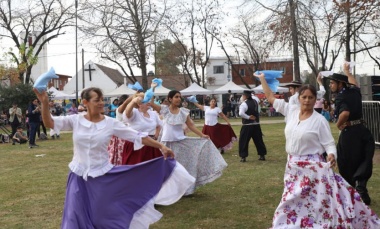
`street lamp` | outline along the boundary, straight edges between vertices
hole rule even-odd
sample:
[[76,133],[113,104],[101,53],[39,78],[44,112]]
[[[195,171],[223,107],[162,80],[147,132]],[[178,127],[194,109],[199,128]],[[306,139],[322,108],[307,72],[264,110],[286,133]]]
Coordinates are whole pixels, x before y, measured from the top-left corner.
[[76,59],[75,57],[76,61],[76,102],[78,105],[78,53],[77,36],[77,27],[78,29],[77,22],[77,12],[78,4],[78,0],[75,0],[75,41]]

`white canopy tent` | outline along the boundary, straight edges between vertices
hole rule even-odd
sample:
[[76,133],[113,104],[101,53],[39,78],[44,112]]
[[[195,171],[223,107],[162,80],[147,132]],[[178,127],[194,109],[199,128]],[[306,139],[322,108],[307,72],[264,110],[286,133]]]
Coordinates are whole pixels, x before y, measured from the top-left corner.
[[61,91],[58,91],[55,87],[51,86],[53,87],[50,87],[47,91],[51,93],[52,97],[52,99],[66,99],[70,96],[69,95]]
[[[277,92],[281,93],[285,93],[289,91],[290,90],[286,87],[277,87]],[[254,88],[253,89],[254,92],[257,93],[263,93],[263,90],[262,85],[260,85]]]
[[188,87],[180,91],[180,92],[182,96],[195,95],[208,95],[212,94],[212,91],[210,90],[205,89],[201,87],[197,84],[195,82]]
[[160,87],[156,87],[154,93],[155,96],[167,96],[168,94],[171,90],[161,85]]
[[104,96],[109,97],[115,97],[123,95],[123,94],[132,95],[136,93],[136,91],[130,88],[128,88],[128,86],[124,84],[123,84],[114,90],[108,93],[105,93]]
[[215,89],[213,92],[213,94],[220,94],[233,93],[241,93],[245,90],[249,90],[247,89],[237,85],[232,81],[229,81],[229,82],[219,88]]

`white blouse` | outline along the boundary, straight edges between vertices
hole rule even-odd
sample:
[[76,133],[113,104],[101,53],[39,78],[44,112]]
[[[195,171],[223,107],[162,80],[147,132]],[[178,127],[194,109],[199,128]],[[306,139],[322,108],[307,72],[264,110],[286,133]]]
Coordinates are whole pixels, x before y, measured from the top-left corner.
[[204,106],[205,116],[205,125],[212,126],[216,125],[218,122],[218,118],[219,114],[223,111],[218,107],[216,107],[212,109],[211,108],[210,106]]
[[284,101],[283,99],[276,99],[273,106],[276,110],[286,116],[287,120],[285,128],[286,148],[286,152],[291,155],[298,155],[321,154],[325,152],[328,154],[334,154],[336,160],[337,158],[336,148],[333,136],[332,136],[329,124],[325,118],[317,112],[313,110],[313,114],[305,120],[300,121],[299,116],[300,110],[299,106],[292,106]]
[[133,107],[132,113],[132,117],[128,118],[125,114],[124,112],[123,116],[123,120],[130,125],[128,126],[138,131],[143,132],[148,132],[150,136],[151,135],[154,135],[156,130],[157,125],[158,126],[162,126],[162,122],[159,117],[157,113],[157,112],[149,110],[146,112],[148,113],[150,117],[145,117],[138,109],[134,108]]
[[60,130],[73,131],[73,141],[74,149],[73,158],[69,165],[70,170],[79,176],[82,176],[86,181],[88,176],[93,177],[97,177],[103,175],[109,171],[113,166],[109,161],[109,156],[107,149],[110,139],[114,135],[122,139],[130,141],[134,143],[134,149],[137,150],[142,147],[142,137],[146,137],[146,133],[145,135],[133,129],[126,126],[121,122],[113,118],[106,116],[102,121],[95,123],[88,120],[84,117],[84,114],[79,114],[77,115],[52,117],[54,120],[54,131]]
[[160,113],[162,116],[164,121],[163,123],[163,127],[161,141],[166,142],[180,141],[186,138],[182,126],[186,122],[187,118],[189,115],[189,110],[185,108],[181,107],[179,113],[177,114],[172,114],[169,109],[170,108],[166,105],[161,105],[161,108]]

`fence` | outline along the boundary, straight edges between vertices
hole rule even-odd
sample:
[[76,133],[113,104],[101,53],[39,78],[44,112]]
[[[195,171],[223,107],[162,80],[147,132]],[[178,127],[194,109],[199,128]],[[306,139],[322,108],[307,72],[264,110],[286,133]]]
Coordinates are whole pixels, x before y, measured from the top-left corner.
[[375,142],[376,145],[380,145],[380,101],[364,101],[362,102],[363,118],[365,122],[366,122],[367,126],[373,135]]

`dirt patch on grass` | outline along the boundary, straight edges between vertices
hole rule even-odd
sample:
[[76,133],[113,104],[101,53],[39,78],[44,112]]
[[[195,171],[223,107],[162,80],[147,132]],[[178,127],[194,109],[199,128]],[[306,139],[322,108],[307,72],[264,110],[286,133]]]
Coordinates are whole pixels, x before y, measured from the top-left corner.
[[375,150],[375,153],[373,159],[373,163],[376,164],[380,164],[380,148],[377,147]]

